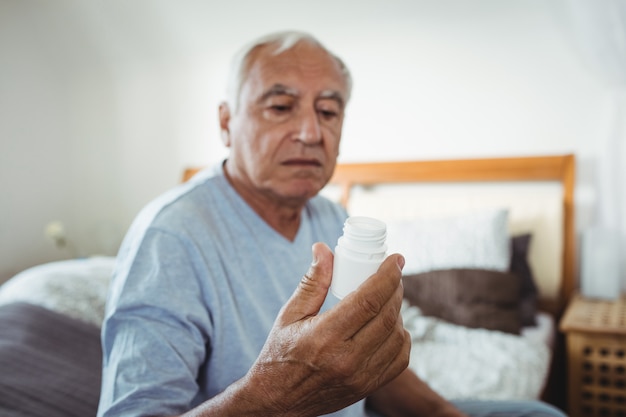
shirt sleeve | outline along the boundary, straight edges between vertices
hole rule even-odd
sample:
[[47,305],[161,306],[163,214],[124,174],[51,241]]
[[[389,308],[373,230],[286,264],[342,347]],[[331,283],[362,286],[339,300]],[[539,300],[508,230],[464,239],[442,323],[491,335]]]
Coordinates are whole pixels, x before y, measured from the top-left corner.
[[119,259],[107,304],[107,313],[102,330],[103,356],[103,372],[99,416],[175,415],[188,410],[198,391],[198,372],[208,352],[211,327],[210,314],[204,305],[201,285],[198,278],[193,246],[180,237],[163,230],[148,229],[132,259]]

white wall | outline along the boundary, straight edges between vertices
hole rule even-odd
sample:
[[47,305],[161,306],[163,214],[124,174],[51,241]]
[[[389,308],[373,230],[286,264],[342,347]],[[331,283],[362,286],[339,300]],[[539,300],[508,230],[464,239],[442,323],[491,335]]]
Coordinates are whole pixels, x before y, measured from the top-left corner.
[[25,267],[69,256],[53,247],[42,232],[48,221],[61,219],[81,254],[113,254],[133,216],[147,201],[178,182],[183,166],[216,162],[226,154],[218,138],[217,106],[223,95],[228,63],[233,52],[249,39],[270,31],[295,28],[310,31],[346,60],[354,75],[355,89],[348,111],[340,159],[344,161],[442,158],[576,153],[580,163],[578,186],[579,229],[590,221],[594,198],[594,167],[602,150],[596,138],[606,129],[609,94],[580,62],[567,21],[566,0],[501,1],[497,0],[319,0],[315,2],[232,0],[228,2],[193,1],[111,0],[107,2],[4,0],[0,7],[0,282]]

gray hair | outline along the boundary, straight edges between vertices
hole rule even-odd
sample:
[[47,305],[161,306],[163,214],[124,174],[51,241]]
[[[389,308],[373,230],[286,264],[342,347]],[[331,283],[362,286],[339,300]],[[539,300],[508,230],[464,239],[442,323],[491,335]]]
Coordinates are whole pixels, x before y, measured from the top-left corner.
[[277,55],[290,49],[300,42],[305,41],[315,45],[327,52],[331,57],[337,61],[344,76],[347,89],[345,100],[346,104],[350,98],[352,87],[352,78],[350,72],[342,59],[337,56],[329,50],[314,37],[308,33],[297,31],[285,31],[268,34],[259,38],[247,44],[236,53],[233,58],[230,69],[227,90],[227,100],[232,111],[236,111],[239,104],[239,95],[249,69],[249,62],[252,51],[261,46],[268,45],[276,45],[272,55]]

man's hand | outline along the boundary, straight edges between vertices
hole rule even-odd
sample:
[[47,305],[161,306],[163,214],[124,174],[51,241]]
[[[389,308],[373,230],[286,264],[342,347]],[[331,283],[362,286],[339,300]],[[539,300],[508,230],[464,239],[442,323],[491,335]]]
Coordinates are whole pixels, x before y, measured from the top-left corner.
[[328,292],[332,277],[333,255],[328,246],[318,243],[313,246],[313,263],[294,293],[281,310],[258,358],[245,376],[231,385],[223,392],[183,415],[184,417],[231,416],[316,416],[336,411],[366,397],[395,378],[409,365],[410,337],[405,330],[399,313],[402,301],[401,272],[405,259],[400,255],[391,255],[385,260],[376,273],[329,311],[318,315]]
[[249,398],[262,403],[264,409],[271,410],[272,415],[320,415],[341,409],[365,397],[400,374],[409,364],[410,338],[405,330],[399,313],[402,300],[401,271],[405,260],[399,255],[390,255],[374,275],[332,309],[322,314],[318,314],[328,292],[332,276],[333,255],[328,247],[318,243],[313,246],[313,263],[291,298],[283,307],[257,360],[242,382],[251,390]]

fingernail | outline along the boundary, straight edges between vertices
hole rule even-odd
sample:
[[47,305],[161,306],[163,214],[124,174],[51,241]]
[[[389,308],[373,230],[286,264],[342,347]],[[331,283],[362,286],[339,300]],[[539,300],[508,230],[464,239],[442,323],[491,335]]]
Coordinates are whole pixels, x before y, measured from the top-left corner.
[[404,257],[400,255],[397,259],[397,263],[398,267],[402,270],[405,264],[405,259]]
[[314,266],[318,263],[318,257],[316,252],[313,246],[312,249],[312,261],[311,265]]

